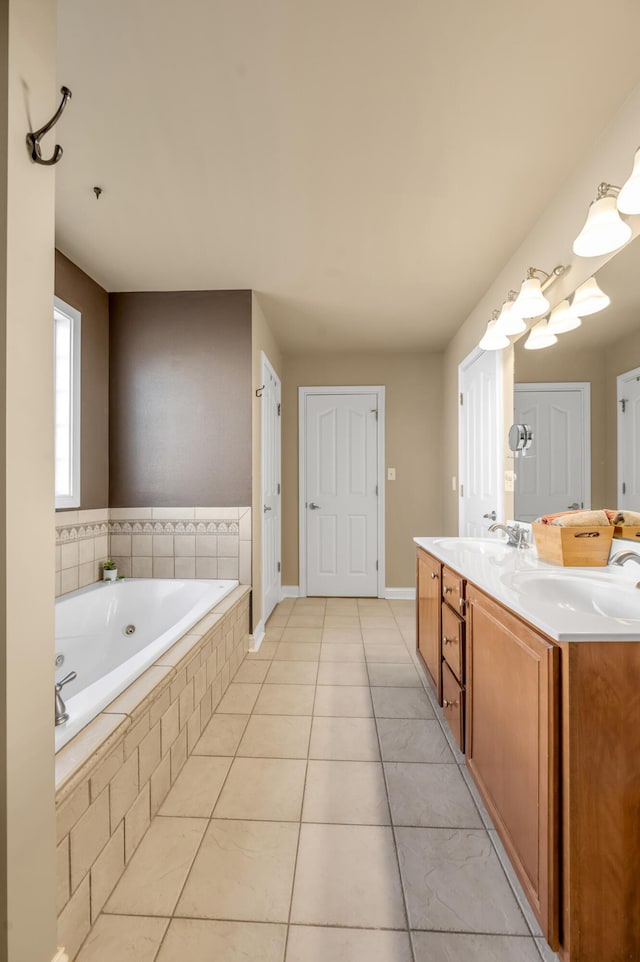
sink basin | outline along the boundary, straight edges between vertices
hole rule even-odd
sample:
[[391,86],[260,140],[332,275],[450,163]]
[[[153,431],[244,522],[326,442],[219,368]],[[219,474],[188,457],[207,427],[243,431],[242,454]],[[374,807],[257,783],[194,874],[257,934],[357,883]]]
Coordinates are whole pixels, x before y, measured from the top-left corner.
[[505,586],[526,597],[528,601],[554,606],[562,610],[585,614],[597,614],[612,618],[640,622],[640,589],[602,576],[587,574],[569,574],[560,570],[556,572],[517,572],[504,575],[501,580]]
[[517,550],[510,546],[507,550],[506,540],[495,538],[442,538],[434,540],[433,544],[445,549],[454,550],[480,555],[488,556],[492,554],[500,553],[505,550],[513,551]]

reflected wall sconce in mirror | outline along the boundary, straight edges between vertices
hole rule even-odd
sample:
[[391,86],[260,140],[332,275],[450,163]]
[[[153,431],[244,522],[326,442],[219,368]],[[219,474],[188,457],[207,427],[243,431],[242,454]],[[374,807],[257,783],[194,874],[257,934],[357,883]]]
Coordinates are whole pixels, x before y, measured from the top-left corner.
[[617,199],[621,189],[615,185],[602,182],[598,186],[596,199],[590,204],[586,222],[573,244],[573,253],[582,257],[601,256],[615,251],[626,244],[632,235],[631,227],[621,219],[618,210]]
[[[545,314],[550,308],[550,304],[543,292],[560,276],[569,268],[563,265],[558,265],[549,273],[539,268],[531,267],[527,270],[527,275],[521,286],[520,291],[514,303],[513,309],[521,318],[532,319]],[[535,275],[543,275],[541,279]]]
[[557,336],[549,329],[548,320],[545,318],[536,323],[530,330],[528,338],[523,347],[528,350],[536,350],[545,348],[551,346],[557,342]]
[[485,333],[479,344],[480,349],[488,351],[493,350],[501,350],[507,348],[511,343],[505,334],[496,329],[499,313],[497,310],[493,312],[492,318],[488,323]]
[[618,208],[622,213],[632,215],[640,213],[640,147],[635,153],[632,173],[620,190],[617,201]]
[[495,327],[495,332],[507,336],[515,335],[523,333],[526,329],[526,324],[523,318],[515,308],[515,302],[518,295],[516,291],[510,290],[498,316]]
[[556,335],[568,332],[580,326],[582,322],[580,317],[570,304],[568,300],[564,299],[551,312],[548,323],[548,331]]
[[591,277],[576,289],[572,300],[571,305],[576,314],[581,317],[585,317],[596,313],[604,309],[610,305],[610,299],[608,295],[602,291],[597,282],[595,277]]

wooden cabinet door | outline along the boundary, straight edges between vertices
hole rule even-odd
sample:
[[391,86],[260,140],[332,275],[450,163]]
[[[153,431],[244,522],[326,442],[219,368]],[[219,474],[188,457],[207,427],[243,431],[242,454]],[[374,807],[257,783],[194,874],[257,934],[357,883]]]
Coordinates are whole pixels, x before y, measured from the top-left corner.
[[553,948],[557,948],[560,900],[558,876],[559,774],[558,741],[559,675],[559,649],[550,641],[471,585],[468,590],[470,609],[467,644],[467,762],[547,940]]
[[441,563],[420,548],[417,551],[417,649],[438,696],[438,702],[442,704],[441,632],[440,627],[441,587]]

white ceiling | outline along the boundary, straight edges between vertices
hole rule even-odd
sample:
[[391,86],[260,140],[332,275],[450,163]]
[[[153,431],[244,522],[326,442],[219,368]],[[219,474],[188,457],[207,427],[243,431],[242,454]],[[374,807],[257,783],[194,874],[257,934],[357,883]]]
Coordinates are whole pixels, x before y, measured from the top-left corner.
[[[440,349],[445,345],[639,78],[640,5],[634,0],[609,0],[604,21],[602,0],[386,0],[65,0],[59,1],[59,81],[72,87],[73,99],[55,133],[65,152],[57,171],[57,235],[59,248],[110,291],[251,288],[261,293],[263,305],[284,350]],[[97,202],[91,188],[97,183],[105,191]]]

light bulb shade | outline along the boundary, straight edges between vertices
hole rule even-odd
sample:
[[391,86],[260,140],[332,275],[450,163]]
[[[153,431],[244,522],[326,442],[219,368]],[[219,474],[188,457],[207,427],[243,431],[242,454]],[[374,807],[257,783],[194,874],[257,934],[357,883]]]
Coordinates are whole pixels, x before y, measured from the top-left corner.
[[522,318],[515,309],[514,301],[508,300],[503,304],[495,326],[494,331],[504,335],[514,335],[522,333],[526,330],[526,324]]
[[614,251],[621,247],[630,239],[632,232],[630,226],[620,219],[616,203],[616,198],[612,196],[604,196],[593,202],[590,206],[585,224],[573,245],[573,253],[582,257],[590,257],[603,255]]
[[548,324],[548,331],[554,334],[561,334],[577,328],[581,325],[581,319],[571,306],[568,300],[564,300],[551,311]]
[[595,277],[591,277],[575,290],[572,302],[572,308],[579,316],[584,317],[598,312],[609,306],[610,302],[609,296],[600,289]]
[[618,210],[626,214],[636,214],[640,213],[640,147],[635,154],[632,173],[621,189],[617,199]]
[[525,349],[530,350],[542,349],[551,346],[557,342],[557,336],[549,331],[547,320],[543,319],[533,326],[524,345]]
[[486,331],[479,344],[480,349],[488,351],[495,350],[501,350],[508,347],[510,343],[509,339],[503,334],[496,332],[496,320],[488,322]]
[[534,277],[525,280],[522,285],[519,293],[514,303],[514,309],[519,317],[529,319],[534,318],[546,313],[551,306],[541,290],[541,281]]

